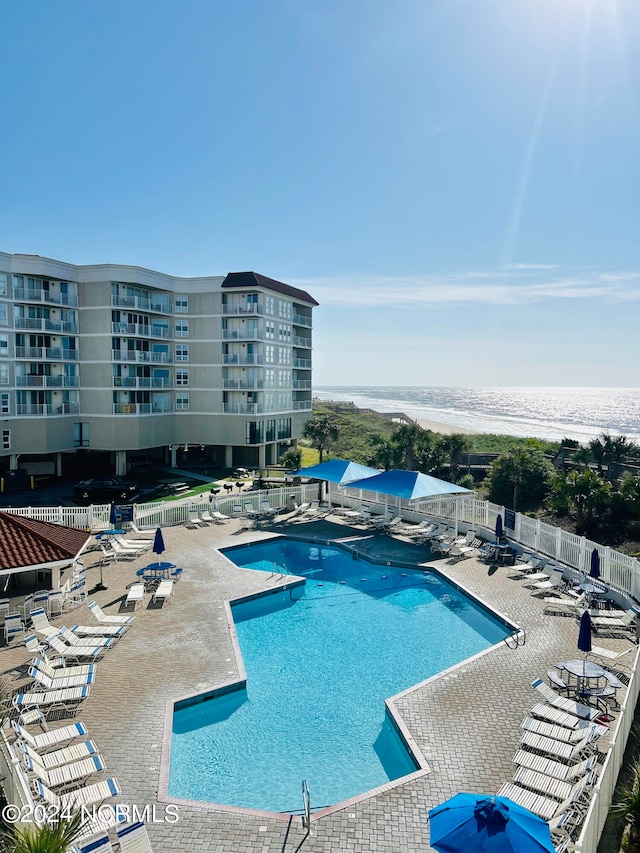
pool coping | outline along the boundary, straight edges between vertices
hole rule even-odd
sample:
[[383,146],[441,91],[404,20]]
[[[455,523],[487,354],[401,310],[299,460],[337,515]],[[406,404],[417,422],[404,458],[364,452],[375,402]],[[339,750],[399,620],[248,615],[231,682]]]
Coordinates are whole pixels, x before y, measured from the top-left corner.
[[[313,822],[432,773],[431,768],[405,722],[396,704],[402,698],[450,674],[500,647],[511,636],[525,635],[523,629],[491,606],[463,584],[442,574],[436,567],[428,564],[371,558],[370,554],[358,553],[343,540],[277,534],[259,541],[263,542],[282,538],[340,547],[375,565],[393,565],[413,571],[433,572],[466,595],[513,631],[511,635],[483,650],[385,699],[385,710],[411,757],[419,765],[415,771],[314,812],[309,816]],[[299,576],[285,575],[282,582],[270,589],[228,599],[223,602],[229,634],[239,675],[207,690],[190,693],[167,701],[165,707],[157,798],[158,802],[182,805],[198,809],[290,821],[298,819],[304,826],[304,816],[289,812],[278,812],[177,797],[168,794],[172,729],[175,710],[204,702],[246,688],[247,677],[231,607],[237,604],[259,599],[307,584],[307,579]],[[246,542],[225,548],[224,552],[238,550],[258,542]],[[228,558],[220,548],[215,550],[236,569],[242,568]],[[354,541],[354,537],[348,537],[348,541]]]

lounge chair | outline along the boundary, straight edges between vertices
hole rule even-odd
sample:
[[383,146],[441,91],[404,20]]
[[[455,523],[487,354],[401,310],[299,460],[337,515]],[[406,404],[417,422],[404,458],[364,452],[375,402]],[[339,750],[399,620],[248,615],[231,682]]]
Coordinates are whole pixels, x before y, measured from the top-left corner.
[[[134,522],[130,522],[129,525],[129,530],[132,531],[137,534],[140,535],[144,533]],[[148,537],[141,536],[141,538],[147,539],[146,538]],[[150,540],[153,541],[153,535]]]
[[538,595],[541,593],[545,593],[553,589],[560,589],[565,586],[565,583],[563,575],[564,570],[560,567],[552,567],[551,572],[547,579],[538,581],[533,583],[530,582],[525,585],[532,589],[531,595]]
[[189,511],[187,521],[185,526],[190,529],[197,529],[205,526],[205,522],[200,518],[197,512],[193,511]]
[[633,646],[621,651],[616,651],[602,647],[596,646],[592,646],[590,654],[592,656],[597,657],[605,661],[609,664],[618,662],[620,658],[628,654],[634,650]]
[[65,665],[67,660],[77,661],[88,660],[95,662],[101,658],[109,648],[105,646],[97,646],[81,645],[70,646],[63,641],[58,635],[47,638],[47,643],[60,657]]
[[133,583],[129,589],[125,601],[125,605],[133,604],[134,610],[138,603],[144,603],[145,589],[145,585],[142,583]]
[[74,785],[105,769],[105,765],[99,756],[91,756],[80,761],[47,770],[41,762],[35,760],[31,757],[25,757],[25,765],[28,771],[51,789],[63,789]]
[[525,577],[533,573],[537,573],[540,569],[542,562],[539,558],[530,555],[527,561],[519,563],[517,560],[509,577]]
[[211,516],[216,523],[223,524],[230,520],[230,516],[224,514],[218,511],[211,511]]
[[66,626],[60,626],[59,633],[61,638],[71,646],[94,646],[92,647],[102,646],[106,648],[111,648],[117,641],[118,637],[105,637],[99,634],[87,636],[88,635],[81,636],[75,633]]
[[548,704],[574,715],[582,718],[592,720],[600,715],[600,711],[579,702],[561,696],[555,691],[538,678],[532,682],[532,687],[542,694]]
[[136,822],[117,829],[117,834],[120,845],[121,853],[153,853],[145,825],[141,822]]
[[71,850],[75,853],[113,853],[113,847],[109,836],[106,832],[102,832],[98,835],[93,834],[87,841],[80,840],[73,844]]
[[67,666],[59,665],[53,662],[43,653],[30,660],[30,665],[38,669],[45,674],[54,679],[66,676],[84,676],[95,675],[97,668],[95,664],[79,664]]
[[141,551],[145,551],[151,548],[153,544],[153,538],[131,539],[126,539],[120,536],[117,536],[112,540],[124,548],[127,548],[131,550]]
[[29,676],[38,684],[39,684],[46,690],[56,690],[92,684],[95,680],[95,673],[83,675],[63,675],[53,678],[35,667],[31,667],[28,672]]
[[589,774],[575,783],[565,800],[560,803],[556,800],[531,791],[514,782],[505,784],[498,792],[498,796],[506,797],[512,800],[517,804],[529,809],[544,819],[549,820],[555,816],[563,813],[576,803],[585,800],[589,788],[593,782],[593,775]]
[[60,728],[37,735],[33,735],[17,722],[12,719],[12,726],[17,736],[26,742],[35,750],[41,752],[45,752],[50,749],[65,745],[81,737],[86,738],[88,733],[85,725],[81,722],[74,723]]
[[624,611],[615,611],[610,615],[602,615],[602,611],[592,611],[591,616],[591,624],[597,634],[612,634],[616,635],[620,633],[624,635],[635,632],[635,627],[637,618],[640,611],[636,607],[632,607]]
[[36,797],[43,801],[59,808],[59,813],[63,810],[71,810],[82,806],[102,804],[106,800],[121,793],[121,789],[116,779],[112,777],[91,784],[70,790],[66,793],[59,795],[52,791],[38,779],[33,779],[33,790]]
[[40,654],[46,649],[46,646],[40,644],[35,634],[30,634],[25,636],[23,641],[25,646],[29,652],[33,653]]
[[567,761],[580,759],[590,751],[590,746],[593,741],[593,736],[591,732],[587,732],[580,741],[573,743],[569,743],[544,736],[536,734],[530,731],[526,731],[522,734],[520,742],[523,746],[547,755]]
[[597,767],[597,756],[591,756],[578,763],[572,765],[539,755],[527,750],[519,749],[513,759],[515,764],[564,781],[571,781],[578,779]]
[[116,556],[116,560],[125,559],[131,560],[136,559],[143,554],[146,549],[135,548],[129,548],[123,547],[121,543],[120,543],[114,541],[110,544]]
[[40,608],[32,611],[31,610],[30,617],[33,628],[37,633],[47,637],[59,635],[60,631],[59,628],[50,624],[46,613],[44,609]]
[[534,705],[529,712],[531,716],[550,723],[568,728],[580,728],[585,722],[588,725],[593,723],[578,717],[574,714],[562,710],[546,703],[541,702]]
[[62,707],[66,712],[74,714],[77,712],[77,706],[89,695],[90,687],[85,685],[74,687],[44,691],[33,691],[17,694],[12,699],[12,705],[18,711],[34,707],[52,709],[56,707]]
[[536,770],[520,765],[514,774],[513,781],[514,783],[559,800],[564,800],[570,795],[573,787],[569,782],[550,776]]
[[27,742],[21,742],[21,747],[26,755],[34,761],[39,761],[46,770],[48,771],[58,767],[91,757],[98,755],[98,751],[94,742],[90,740],[85,741],[61,748],[42,754],[35,750]]
[[580,741],[588,731],[590,732],[593,740],[602,735],[608,734],[610,730],[607,726],[573,718],[578,725],[574,728],[568,728],[563,725],[552,723],[533,717],[526,717],[521,725],[523,729],[529,731],[569,743],[576,743]]
[[105,624],[130,625],[135,620],[135,616],[107,615],[97,603],[94,601],[88,604],[88,607],[94,617],[101,623]]
[[215,519],[212,516],[210,511],[204,511],[200,513],[200,517],[201,521],[207,524],[211,523],[215,523]]
[[97,625],[76,625],[71,627],[72,632],[80,636],[104,636],[118,638],[122,636],[128,629],[129,625],[108,625],[101,623]]
[[174,584],[172,580],[163,579],[153,594],[152,599],[154,603],[159,603],[170,602]]

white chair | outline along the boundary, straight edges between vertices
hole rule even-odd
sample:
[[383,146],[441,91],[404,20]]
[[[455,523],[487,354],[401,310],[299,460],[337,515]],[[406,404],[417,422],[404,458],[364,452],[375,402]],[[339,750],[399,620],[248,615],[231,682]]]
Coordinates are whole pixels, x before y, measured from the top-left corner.
[[135,620],[134,616],[107,615],[95,601],[89,603],[88,608],[92,614],[100,623],[122,625],[130,625]]
[[139,603],[144,603],[145,591],[145,587],[144,583],[133,583],[129,589],[125,601],[125,605],[129,605],[132,604],[134,609],[136,608]]
[[62,614],[63,610],[63,592],[59,589],[57,590],[53,590],[49,592],[47,605],[48,615],[53,616]]
[[172,580],[163,579],[153,594],[152,599],[154,603],[159,603],[170,602],[174,584]]
[[24,625],[19,614],[10,614],[5,616],[4,627],[4,632],[5,642],[8,644],[15,636],[24,636]]
[[137,822],[117,829],[117,835],[120,843],[121,853],[153,853],[152,849],[145,825],[141,822]]
[[13,719],[12,724],[13,728],[18,736],[32,747],[36,751],[46,751],[52,748],[56,748],[62,745],[66,745],[80,738],[86,738],[88,733],[85,725],[81,722],[74,723],[55,730],[45,732],[38,735],[33,735]]

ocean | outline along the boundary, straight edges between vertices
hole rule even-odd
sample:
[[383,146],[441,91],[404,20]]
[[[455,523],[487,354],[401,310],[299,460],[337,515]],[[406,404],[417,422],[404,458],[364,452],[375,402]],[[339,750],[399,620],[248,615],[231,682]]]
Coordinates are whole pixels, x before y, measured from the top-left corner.
[[314,396],[322,400],[350,401],[358,406],[384,412],[403,412],[415,419],[430,420],[477,432],[541,438],[557,441],[565,437],[586,443],[603,432],[625,436],[640,444],[640,388],[579,388],[511,387],[482,388],[375,386],[321,386],[314,389]]

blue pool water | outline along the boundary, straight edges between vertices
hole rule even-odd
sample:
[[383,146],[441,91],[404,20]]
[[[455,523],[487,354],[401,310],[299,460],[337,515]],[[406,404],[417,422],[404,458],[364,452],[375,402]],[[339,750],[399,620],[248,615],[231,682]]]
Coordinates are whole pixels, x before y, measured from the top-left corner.
[[295,811],[301,808],[301,780],[308,780],[313,807],[329,806],[412,772],[417,768],[386,713],[383,700],[502,640],[511,630],[435,573],[374,565],[340,548],[280,539],[227,550],[225,555],[241,566],[266,571],[284,571],[307,578],[306,585],[234,605],[233,614],[247,674],[247,689],[181,708],[174,713],[169,788],[171,796],[272,811]]

